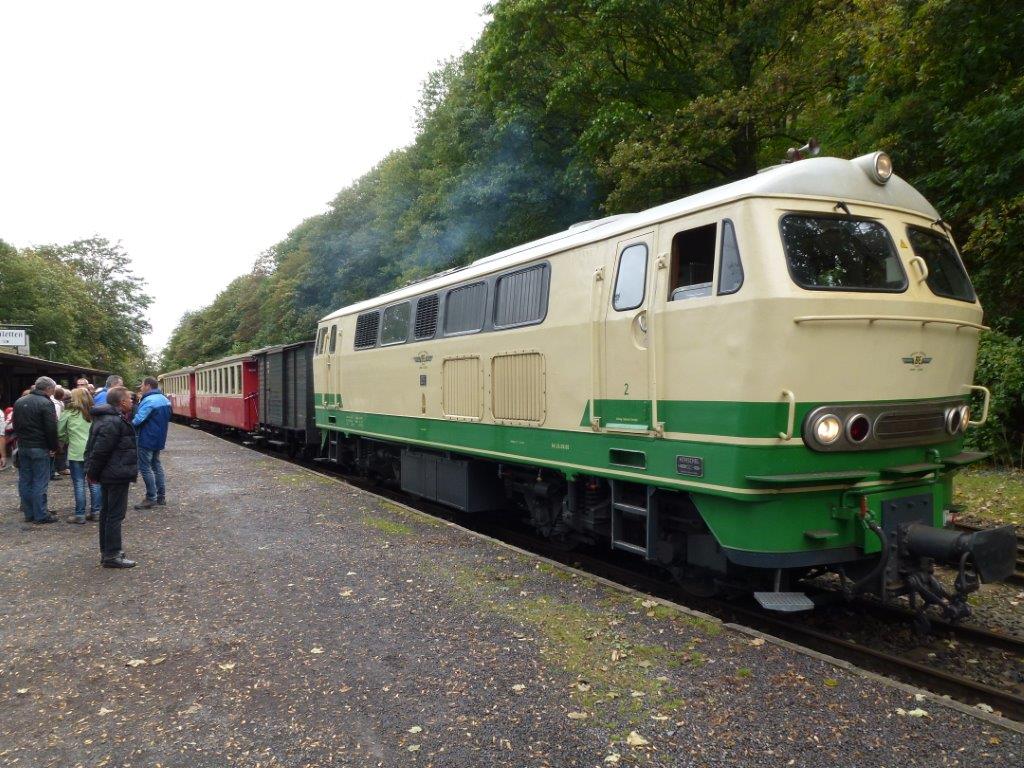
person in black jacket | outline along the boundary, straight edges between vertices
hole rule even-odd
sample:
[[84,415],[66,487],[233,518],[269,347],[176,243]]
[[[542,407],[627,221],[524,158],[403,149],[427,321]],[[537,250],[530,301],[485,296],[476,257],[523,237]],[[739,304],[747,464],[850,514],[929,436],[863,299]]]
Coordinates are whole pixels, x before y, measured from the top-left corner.
[[58,448],[56,411],[50,398],[55,393],[56,383],[46,376],[37,379],[33,389],[15,402],[13,417],[19,445],[19,492],[25,520],[37,524],[54,523],[58,518],[49,514],[47,507],[47,490],[51,472],[50,462]]
[[99,537],[102,566],[110,568],[133,568],[137,563],[124,557],[122,546],[122,525],[127,509],[129,485],[137,480],[138,458],[135,432],[130,419],[132,400],[125,387],[113,387],[107,393],[106,403],[92,408],[93,423],[86,447],[86,472],[88,481],[102,485],[102,504],[99,522]]

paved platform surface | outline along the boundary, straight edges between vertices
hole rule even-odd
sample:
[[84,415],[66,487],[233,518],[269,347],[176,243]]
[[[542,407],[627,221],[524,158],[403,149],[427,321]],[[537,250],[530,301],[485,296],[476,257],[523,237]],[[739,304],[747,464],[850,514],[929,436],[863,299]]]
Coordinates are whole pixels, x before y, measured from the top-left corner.
[[[166,456],[171,506],[147,513],[130,511],[125,528],[125,549],[141,566],[126,572],[100,569],[95,526],[24,526],[16,509],[15,472],[0,472],[0,766],[900,766],[1012,766],[1024,764],[1024,737],[813,659],[580,578],[350,488],[196,431],[175,426]],[[69,509],[70,482],[52,484],[52,508]]]

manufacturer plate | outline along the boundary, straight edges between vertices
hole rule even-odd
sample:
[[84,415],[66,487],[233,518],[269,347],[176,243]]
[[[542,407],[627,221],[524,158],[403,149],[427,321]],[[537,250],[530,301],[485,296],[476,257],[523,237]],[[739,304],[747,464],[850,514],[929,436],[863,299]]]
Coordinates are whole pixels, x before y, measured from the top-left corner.
[[677,473],[683,475],[697,477],[703,477],[703,459],[699,457],[677,455],[676,459]]

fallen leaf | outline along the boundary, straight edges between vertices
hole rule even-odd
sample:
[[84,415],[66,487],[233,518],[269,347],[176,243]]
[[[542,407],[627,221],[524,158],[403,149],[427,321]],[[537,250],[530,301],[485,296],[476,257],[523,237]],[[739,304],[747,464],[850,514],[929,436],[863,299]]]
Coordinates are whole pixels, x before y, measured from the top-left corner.
[[605,763],[613,765],[617,765],[620,761],[620,757],[619,753],[611,753],[605,757],[604,760]]
[[591,685],[587,683],[583,682],[579,682],[574,686],[581,692],[586,692],[591,690]]
[[161,664],[165,662],[167,657],[158,657],[153,659],[151,663],[153,666]]
[[617,649],[613,649],[611,653],[611,662],[615,662],[619,661],[622,657],[621,652]]
[[347,589],[340,592],[339,595],[342,597],[346,597],[350,596],[354,593],[351,589]]
[[910,710],[905,710],[902,708],[897,708],[896,713],[902,716],[906,716],[918,718],[927,717],[929,716],[925,710],[918,708]]
[[630,694],[632,698],[641,698],[647,695],[643,692],[634,690]]
[[634,747],[647,746],[650,742],[634,730],[627,736],[626,742],[629,746]]
[[755,638],[749,641],[750,646],[758,647],[765,644],[765,640],[762,638]]
[[408,732],[414,734],[422,732],[422,727],[417,725],[418,726],[413,726],[408,729]]
[[410,745],[407,747],[407,751],[412,752],[418,752],[420,749],[420,745],[416,744],[414,745]]
[[229,662],[227,663],[219,663],[218,666],[220,670],[226,671],[230,671],[234,669],[236,665],[234,662]]
[[523,692],[526,688],[526,684],[512,684],[512,690],[517,693]]
[[644,660],[637,663],[639,667],[644,668],[650,668],[652,665],[650,661],[649,661]]
[[101,707],[98,712],[100,716],[112,713],[114,710],[106,708],[107,707]]
[[641,604],[643,608],[649,609],[654,607],[658,605],[658,602],[655,600],[649,599],[648,600],[644,600]]
[[311,654],[319,655],[324,653],[324,651],[322,647],[313,647],[310,651]]
[[659,715],[651,715],[652,720],[660,722],[667,721],[670,717],[663,715]]
[[587,718],[588,714],[584,712],[569,712],[568,715],[569,718],[575,720],[583,720]]
[[144,665],[148,663],[145,659],[132,659],[126,662],[126,666],[134,668]]
[[28,688],[21,688],[16,690],[17,695],[22,695],[27,694],[28,690]]
[[147,637],[144,642],[150,643],[154,643],[159,642],[159,638],[157,637]]
[[994,712],[993,708],[989,705],[984,703],[979,703],[974,706],[981,711],[988,713],[992,713]]
[[823,681],[824,685],[828,687],[836,687],[839,685],[839,681],[834,678],[825,678]]
[[346,576],[352,576],[356,575],[356,572],[352,571],[350,571],[346,573]]

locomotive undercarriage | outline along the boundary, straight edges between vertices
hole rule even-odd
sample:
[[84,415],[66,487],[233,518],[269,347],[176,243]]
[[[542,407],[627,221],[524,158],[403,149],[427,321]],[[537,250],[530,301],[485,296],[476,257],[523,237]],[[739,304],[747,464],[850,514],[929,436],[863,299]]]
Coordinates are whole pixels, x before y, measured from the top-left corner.
[[[859,520],[880,543],[879,556],[796,567],[766,559],[759,568],[732,562],[711,532],[689,494],[585,475],[568,480],[559,472],[540,468],[491,462],[453,454],[412,449],[401,445],[329,432],[323,447],[325,458],[378,482],[397,485],[416,495],[469,512],[518,510],[523,522],[545,538],[566,548],[605,545],[639,556],[668,572],[684,589],[700,596],[719,594],[774,596],[780,600],[762,599],[763,605],[785,611],[813,607],[821,598],[810,599],[797,591],[814,579],[831,574],[838,576],[842,595],[848,599],[871,594],[885,602],[906,595],[926,627],[925,610],[935,609],[947,620],[958,620],[970,614],[966,598],[983,583],[1005,579],[1013,570],[1016,543],[1012,527],[966,534],[932,527],[929,508],[922,497],[910,497],[883,507],[882,524],[874,522],[862,496]],[[934,575],[939,564],[958,571],[952,590],[946,588]],[[786,595],[802,595],[802,600],[784,600]]]

